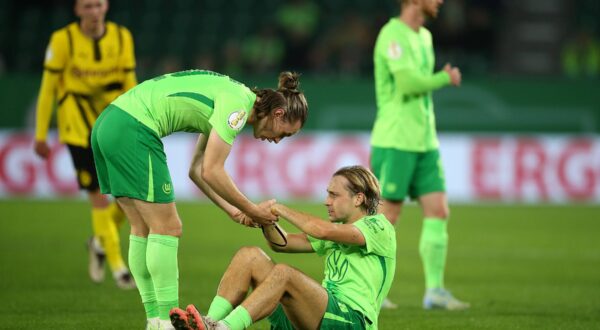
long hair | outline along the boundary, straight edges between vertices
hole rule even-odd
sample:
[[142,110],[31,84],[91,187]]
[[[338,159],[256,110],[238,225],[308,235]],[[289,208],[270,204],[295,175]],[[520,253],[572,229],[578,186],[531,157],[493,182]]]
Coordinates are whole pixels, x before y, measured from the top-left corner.
[[268,89],[263,89],[253,88],[252,90],[261,100],[255,103],[255,108],[257,119],[261,119],[271,114],[273,110],[280,108],[286,110],[282,120],[291,123],[300,120],[302,128],[307,118],[308,114],[308,105],[304,94],[298,89],[299,85],[299,74],[286,71],[279,74],[278,90]]
[[364,167],[359,165],[349,166],[338,169],[334,174],[334,176],[342,176],[346,178],[348,182],[347,189],[354,194],[361,193],[366,197],[361,207],[368,215],[373,215],[377,213],[380,202],[380,187],[378,181],[372,173],[371,171]]

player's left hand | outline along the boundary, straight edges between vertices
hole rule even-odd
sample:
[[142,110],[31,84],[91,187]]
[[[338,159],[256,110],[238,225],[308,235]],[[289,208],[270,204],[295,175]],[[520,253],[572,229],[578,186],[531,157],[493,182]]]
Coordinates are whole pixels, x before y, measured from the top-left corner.
[[259,225],[254,222],[251,218],[244,213],[240,211],[236,212],[238,213],[233,214],[232,218],[235,222],[243,225],[249,227],[256,228],[260,227]]

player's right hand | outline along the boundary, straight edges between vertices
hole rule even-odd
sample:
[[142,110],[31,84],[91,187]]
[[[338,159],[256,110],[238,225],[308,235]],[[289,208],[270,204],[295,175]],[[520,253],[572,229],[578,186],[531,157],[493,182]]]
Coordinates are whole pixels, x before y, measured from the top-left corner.
[[270,200],[264,201],[258,204],[257,207],[256,213],[251,215],[253,221],[260,224],[265,225],[273,224],[278,221],[278,217],[271,213],[271,208],[276,202],[275,198]]
[[452,67],[449,63],[446,63],[446,64],[443,69],[443,70],[447,72],[450,77],[451,83],[454,86],[460,86],[462,78],[460,70],[456,67]]
[[48,158],[50,153],[50,149],[46,141],[35,141],[34,146],[34,150],[36,154],[40,157],[44,159]]

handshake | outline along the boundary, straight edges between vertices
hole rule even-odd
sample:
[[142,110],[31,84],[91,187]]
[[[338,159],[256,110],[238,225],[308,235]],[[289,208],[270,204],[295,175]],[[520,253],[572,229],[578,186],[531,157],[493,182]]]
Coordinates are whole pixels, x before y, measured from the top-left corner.
[[276,204],[276,199],[264,201],[257,205],[257,213],[250,216],[239,210],[233,213],[231,217],[235,222],[250,227],[261,227],[264,235],[271,244],[282,247],[287,245],[287,233],[277,224],[278,218],[281,214],[279,213],[280,205]]

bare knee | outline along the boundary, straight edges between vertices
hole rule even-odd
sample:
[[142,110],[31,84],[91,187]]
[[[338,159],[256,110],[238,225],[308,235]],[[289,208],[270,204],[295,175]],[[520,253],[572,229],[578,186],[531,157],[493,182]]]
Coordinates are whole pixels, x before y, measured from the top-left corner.
[[381,211],[388,220],[389,221],[393,224],[395,224],[398,220],[401,214],[403,202],[402,201],[398,201],[384,200],[381,207]]
[[88,198],[93,208],[105,208],[109,206],[110,205],[110,201],[109,200],[105,195],[101,194],[99,190],[95,190],[91,191],[88,191]]
[[425,217],[431,217],[441,219],[448,219],[450,215],[450,211],[448,205],[446,204],[441,204],[439,205],[434,206],[436,207],[431,207],[425,210],[424,209],[424,213]]
[[272,269],[269,275],[269,277],[271,277],[279,282],[283,283],[287,282],[291,279],[293,272],[293,268],[285,264],[276,264]]
[[260,248],[255,246],[244,246],[238,250],[234,258],[239,262],[251,263],[255,263],[259,260],[263,260],[270,261],[270,259],[266,253]]
[[151,233],[171,236],[180,237],[182,233],[182,223],[178,216],[175,215],[160,221],[156,221],[156,219],[151,221],[145,220],[144,221],[148,226]]

